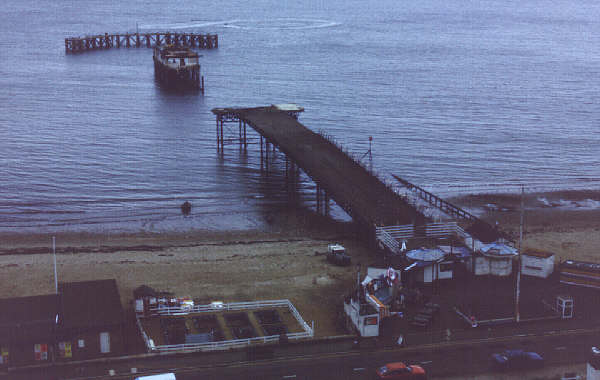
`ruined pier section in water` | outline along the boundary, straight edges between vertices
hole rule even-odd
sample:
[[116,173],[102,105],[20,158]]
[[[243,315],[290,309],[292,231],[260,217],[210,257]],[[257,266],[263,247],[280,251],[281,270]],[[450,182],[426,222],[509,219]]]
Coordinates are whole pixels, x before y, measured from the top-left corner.
[[209,49],[218,48],[218,34],[212,34],[183,33],[163,32],[154,32],[152,33],[133,33],[94,35],[81,37],[71,37],[65,38],[65,49],[66,53],[77,53],[92,50],[99,50],[113,48],[147,47],[149,48],[164,45],[172,45],[178,47],[187,47],[203,49]]

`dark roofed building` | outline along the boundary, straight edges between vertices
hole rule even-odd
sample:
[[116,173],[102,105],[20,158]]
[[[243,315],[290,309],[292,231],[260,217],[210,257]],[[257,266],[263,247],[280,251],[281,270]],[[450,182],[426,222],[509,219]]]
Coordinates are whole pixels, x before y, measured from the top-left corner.
[[61,313],[60,328],[58,333],[59,345],[59,358],[65,358],[84,359],[98,356],[120,354],[124,351],[123,332],[124,313],[115,279],[103,280],[62,283],[59,284],[59,292],[61,296]]
[[13,366],[57,360],[85,359],[102,356],[123,354],[124,350],[123,328],[124,314],[115,279],[64,283],[59,284],[59,294],[0,299],[0,367]]
[[57,316],[59,312],[59,296],[54,294],[26,297],[0,299],[0,366],[25,364],[37,360],[48,360],[55,333]]
[[123,316],[123,311],[117,286],[115,279],[104,280],[61,283],[59,285],[59,291],[62,295],[62,303],[63,319],[61,324],[63,328],[87,328],[121,323]]

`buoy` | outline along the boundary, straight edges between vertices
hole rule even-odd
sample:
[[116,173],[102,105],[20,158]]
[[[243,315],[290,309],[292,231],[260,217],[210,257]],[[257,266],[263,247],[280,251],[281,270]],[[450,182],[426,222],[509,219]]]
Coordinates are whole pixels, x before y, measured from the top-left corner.
[[186,201],[181,206],[181,210],[182,214],[187,216],[188,215],[190,214],[192,206],[190,202]]

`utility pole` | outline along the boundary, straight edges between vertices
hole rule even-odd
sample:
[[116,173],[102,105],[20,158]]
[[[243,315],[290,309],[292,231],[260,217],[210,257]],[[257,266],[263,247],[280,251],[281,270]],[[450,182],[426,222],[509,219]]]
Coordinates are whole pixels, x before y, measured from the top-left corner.
[[521,265],[522,244],[523,234],[524,212],[524,185],[521,185],[521,202],[519,235],[518,256],[517,260],[518,264],[517,273],[516,285],[515,308],[515,318],[516,322],[520,322],[520,311],[519,307],[520,289]]
[[54,269],[55,289],[55,293],[58,294],[58,289],[57,270],[56,250],[55,247],[55,236],[53,236],[52,239],[53,251]]

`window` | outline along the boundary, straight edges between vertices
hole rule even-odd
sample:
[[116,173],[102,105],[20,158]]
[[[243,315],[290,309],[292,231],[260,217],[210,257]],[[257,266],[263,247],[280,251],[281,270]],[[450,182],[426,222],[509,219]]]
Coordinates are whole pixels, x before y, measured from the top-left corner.
[[535,270],[539,271],[543,269],[540,267],[535,266],[525,265],[525,268],[531,270]]
[[442,272],[448,272],[452,270],[452,264],[450,263],[441,263],[439,267],[439,271]]
[[109,332],[101,332],[100,335],[100,352],[103,353],[109,353],[110,351],[110,336]]

